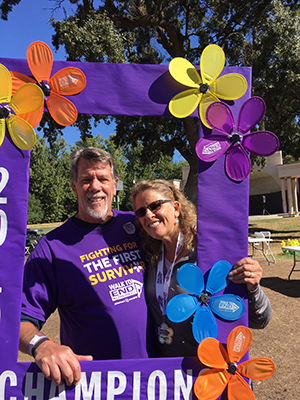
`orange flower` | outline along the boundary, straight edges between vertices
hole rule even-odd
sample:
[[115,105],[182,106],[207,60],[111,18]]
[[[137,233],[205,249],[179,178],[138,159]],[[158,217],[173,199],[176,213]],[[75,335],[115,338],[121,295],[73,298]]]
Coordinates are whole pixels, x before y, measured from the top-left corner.
[[275,369],[274,363],[268,358],[261,357],[246,361],[238,365],[237,362],[243,357],[250,347],[252,340],[252,335],[250,330],[244,326],[238,326],[232,330],[228,337],[227,344],[227,352],[221,343],[215,339],[211,338],[204,339],[198,346],[198,356],[201,363],[213,368],[204,372],[195,380],[194,391],[198,399],[205,400],[215,400],[222,394],[226,387],[228,387],[228,400],[255,400],[254,394],[242,376],[250,379],[259,380],[263,380],[269,378],[273,373]]
[[[13,93],[22,85],[29,82],[38,84],[42,89],[46,98],[46,104],[50,114],[57,123],[63,126],[67,126],[71,125],[76,121],[78,114],[76,107],[72,102],[63,96],[77,94],[83,90],[86,84],[86,79],[84,74],[80,69],[73,67],[63,68],[57,72],[50,78],[53,62],[53,58],[51,50],[44,42],[36,41],[31,44],[27,51],[27,59],[30,70],[34,76],[35,80],[23,74],[16,72],[11,72],[13,83]],[[38,125],[42,117],[43,111],[43,106],[30,118],[32,119],[27,121],[34,127]]]

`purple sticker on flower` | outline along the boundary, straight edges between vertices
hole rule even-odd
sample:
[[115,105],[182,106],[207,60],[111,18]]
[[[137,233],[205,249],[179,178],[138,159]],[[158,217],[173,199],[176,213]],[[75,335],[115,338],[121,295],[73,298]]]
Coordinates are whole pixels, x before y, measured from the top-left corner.
[[249,174],[251,170],[251,163],[247,151],[252,153],[257,156],[266,157],[275,153],[278,149],[279,145],[279,141],[277,137],[274,133],[267,131],[263,131],[249,132],[263,117],[266,109],[265,102],[259,97],[252,97],[244,102],[239,112],[237,128],[231,110],[228,105],[222,102],[215,102],[208,107],[206,114],[207,120],[211,128],[223,134],[213,134],[200,139],[197,143],[196,148],[196,153],[201,160],[207,162],[212,162],[216,160],[226,153],[225,166],[226,171],[229,177],[236,181],[244,180]]

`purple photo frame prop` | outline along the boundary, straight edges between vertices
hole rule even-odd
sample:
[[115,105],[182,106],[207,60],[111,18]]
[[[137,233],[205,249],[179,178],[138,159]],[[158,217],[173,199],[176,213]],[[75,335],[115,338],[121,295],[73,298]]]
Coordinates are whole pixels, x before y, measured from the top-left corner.
[[[104,399],[166,399],[171,398],[190,399],[193,382],[203,367],[196,358],[151,359],[147,360],[123,360],[82,362],[82,380],[76,388],[57,387],[45,379],[34,363],[17,363],[20,309],[26,230],[30,152],[17,149],[7,135],[0,149],[0,313],[0,399],[22,399]],[[87,86],[80,94],[71,98],[80,113],[110,115],[155,116],[170,116],[168,109],[168,101],[182,88],[170,76],[167,65],[142,65],[60,62],[54,62],[52,73],[67,66],[76,66],[86,74]],[[243,257],[247,256],[248,248],[247,240],[248,232],[248,178],[241,182],[234,182],[226,176],[223,157],[212,163],[198,162],[198,229],[197,248],[198,264],[204,275],[219,260],[224,259],[233,264]],[[248,82],[247,92],[242,98],[230,104],[235,119],[242,104],[251,94],[251,68],[225,67],[222,73],[237,72],[245,76]],[[226,343],[229,332],[237,325],[248,325],[248,312],[237,322],[230,323],[218,320],[219,342]],[[1,58],[0,63],[6,66],[9,70],[31,75],[26,60]],[[247,294],[244,286],[232,285],[231,291],[241,296],[245,301],[247,310]],[[212,133],[200,123],[199,138]],[[192,116],[198,117],[196,110]]]

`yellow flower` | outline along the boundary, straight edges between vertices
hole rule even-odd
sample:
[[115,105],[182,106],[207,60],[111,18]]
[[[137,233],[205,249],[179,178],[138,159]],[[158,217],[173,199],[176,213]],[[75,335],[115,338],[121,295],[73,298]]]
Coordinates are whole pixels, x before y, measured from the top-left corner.
[[184,118],[189,116],[196,108],[199,104],[199,113],[201,120],[206,127],[211,128],[206,121],[206,111],[209,105],[216,101],[220,101],[219,98],[226,100],[234,100],[240,98],[245,94],[247,87],[247,81],[243,75],[235,73],[227,74],[219,78],[218,77],[222,70],[225,64],[225,55],[222,49],[216,45],[209,45],[204,50],[201,56],[200,63],[200,75],[194,66],[188,61],[181,57],[177,57],[172,60],[169,65],[169,71],[171,75],[176,81],[185,86],[190,88],[179,93],[173,97],[169,103],[169,110],[172,115],[178,118]]

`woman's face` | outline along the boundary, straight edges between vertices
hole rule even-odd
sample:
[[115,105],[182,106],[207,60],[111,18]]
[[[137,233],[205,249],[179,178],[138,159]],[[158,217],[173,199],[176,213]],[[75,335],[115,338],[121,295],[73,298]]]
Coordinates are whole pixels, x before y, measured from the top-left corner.
[[[176,221],[180,214],[179,209],[179,203],[171,200],[166,196],[161,194],[158,190],[148,189],[136,196],[134,205],[135,207],[135,211],[141,208],[143,209],[145,215],[139,218],[142,228],[152,237],[159,240],[166,241],[176,240],[179,232],[179,225]],[[170,200],[161,204],[156,203],[159,200]],[[146,208],[154,202],[154,207]],[[150,210],[156,207],[157,205],[158,207],[152,211]]]

